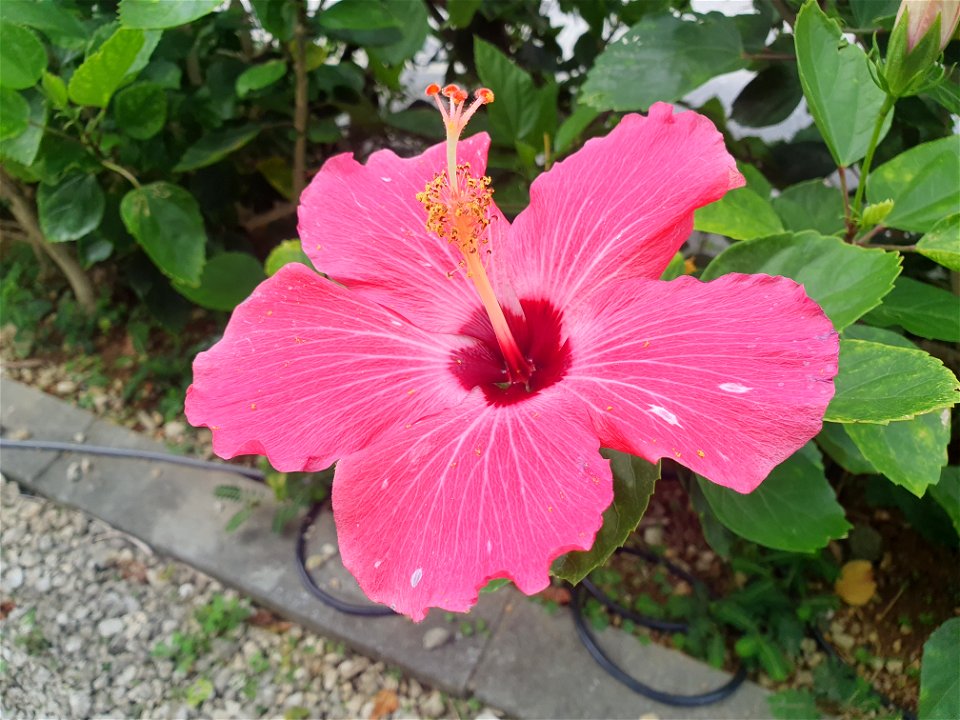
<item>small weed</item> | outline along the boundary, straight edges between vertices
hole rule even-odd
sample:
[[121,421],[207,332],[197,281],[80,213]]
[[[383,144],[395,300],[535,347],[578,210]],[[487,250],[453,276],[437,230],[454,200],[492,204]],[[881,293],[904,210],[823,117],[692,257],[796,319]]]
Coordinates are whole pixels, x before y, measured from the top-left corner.
[[186,696],[186,701],[189,706],[196,709],[213,695],[214,689],[212,682],[206,678],[199,678],[187,689]]
[[177,670],[186,673],[191,669],[198,659],[209,651],[213,639],[230,633],[242,624],[250,614],[250,610],[236,599],[226,600],[221,594],[215,594],[208,604],[197,609],[194,614],[194,619],[199,625],[199,630],[187,632],[174,631],[169,643],[159,642],[152,651],[153,656],[172,660],[176,665]]
[[51,643],[44,635],[41,628],[37,625],[36,616],[36,609],[32,608],[24,614],[20,621],[20,626],[21,632],[17,637],[15,641],[28,655],[39,655],[51,647]]

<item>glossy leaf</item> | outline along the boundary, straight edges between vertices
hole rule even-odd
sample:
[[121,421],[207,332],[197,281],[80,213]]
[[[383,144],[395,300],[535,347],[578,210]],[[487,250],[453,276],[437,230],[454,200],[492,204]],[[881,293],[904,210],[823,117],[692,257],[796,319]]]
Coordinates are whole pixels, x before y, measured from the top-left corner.
[[300,239],[290,239],[282,242],[271,250],[264,263],[264,270],[267,276],[272,276],[282,267],[287,264],[294,262],[300,263],[314,270],[314,266],[302,249]]
[[960,467],[954,466],[949,466],[942,469],[940,480],[937,484],[930,487],[929,492],[934,499],[944,510],[950,519],[955,530],[960,536]]
[[342,0],[319,13],[316,18],[317,24],[329,34],[347,42],[370,46],[387,46],[402,40],[403,34],[400,24],[383,3],[377,0]]
[[283,60],[273,60],[248,68],[237,77],[235,87],[237,95],[242,98],[255,91],[268,87],[282,78],[286,73],[288,64]]
[[794,552],[811,552],[826,546],[830,540],[843,537],[852,526],[845,519],[843,508],[837,502],[833,489],[825,477],[820,452],[811,442],[774,469],[768,477],[756,490],[747,495],[742,495],[697,476],[700,488],[720,522],[741,537],[764,546]]
[[207,135],[186,150],[177,165],[173,168],[174,172],[187,172],[211,165],[222,160],[232,153],[249,143],[260,132],[260,126],[248,125],[232,128]]
[[710,280],[730,272],[770,274],[789,277],[803,284],[808,295],[824,308],[837,330],[841,330],[878,305],[891,288],[900,270],[900,258],[897,254],[850,245],[835,237],[823,237],[814,232],[803,232],[741,242],[726,249],[709,264],[702,276],[702,280]]
[[192,22],[210,13],[221,4],[223,0],[178,0],[174,3],[167,0],[121,0],[119,10],[120,21],[124,27],[146,29],[161,29],[174,27]]
[[174,280],[194,286],[199,284],[205,260],[206,234],[198,205],[194,197],[185,189],[167,182],[157,182],[128,192],[122,200],[120,210],[123,223],[128,231],[144,249],[156,266],[165,274]]
[[119,92],[114,100],[114,114],[117,124],[124,133],[136,139],[144,140],[152,137],[163,129],[167,116],[167,100],[165,91],[159,84],[143,82],[132,85]]
[[47,66],[48,60],[45,48],[38,37],[28,28],[8,22],[0,22],[0,87],[14,90],[32,87],[41,77]]
[[224,252],[210,258],[204,267],[199,286],[193,287],[174,281],[175,289],[193,302],[208,309],[230,311],[250,295],[253,290],[266,276],[257,259],[248,253],[234,252]]
[[861,475],[877,474],[877,470],[865,457],[844,429],[844,425],[827,422],[816,438],[818,445],[837,463],[845,470],[851,473]]
[[629,454],[604,448],[600,453],[610,461],[614,482],[614,501],[603,515],[603,524],[596,537],[593,547],[587,552],[570,552],[555,561],[551,570],[553,574],[575,584],[579,582],[593,570],[606,562],[616,549],[624,544],[641,520],[660,474],[660,466]]
[[5,140],[19,136],[29,128],[30,107],[23,95],[15,90],[0,86],[0,140]]
[[[24,166],[32,166],[37,156],[44,135],[47,113],[47,105],[43,96],[38,93],[32,93],[27,99],[29,109],[28,126],[25,130],[5,140],[0,140],[0,159],[11,160]],[[7,118],[0,116],[0,128],[7,122]],[[0,107],[0,112],[5,113],[6,109]],[[9,91],[2,89],[0,93],[4,94]]]
[[711,13],[684,20],[666,13],[644,17],[619,40],[609,45],[597,58],[581,90],[581,101],[600,110],[647,110],[653,102],[677,100],[715,76],[745,67],[739,32],[733,19],[717,13]]
[[918,415],[949,407],[956,403],[958,386],[956,378],[940,361],[923,351],[890,346],[868,341],[842,339],[840,345],[840,370],[834,381],[836,393],[826,412],[825,420],[844,423],[860,422],[885,424],[889,422],[910,419]]
[[[54,44],[61,44],[61,40],[86,41],[88,34],[82,23],[70,12],[59,3],[53,2],[14,0],[13,2],[5,1],[0,3],[0,20],[37,29],[46,34]],[[72,41],[68,46],[75,47]]]
[[960,214],[954,214],[937,223],[932,229],[923,236],[917,244],[917,251],[937,263],[951,270],[960,271]]
[[[810,0],[798,12],[795,28],[795,45],[800,78],[809,109],[837,165],[846,167],[863,158],[866,153],[875,123],[885,99],[885,94],[873,81],[868,58],[862,49],[843,38],[839,25],[822,12],[816,2]],[[885,135],[890,125],[893,113],[888,113],[881,136]]]
[[933,632],[923,647],[921,671],[918,714],[919,720],[936,720],[960,717],[960,618],[953,617],[945,622]]
[[95,175],[75,174],[66,177],[57,186],[40,185],[37,195],[38,216],[42,231],[47,239],[52,242],[63,242],[79,239],[98,227],[103,216],[105,205],[105,197]]
[[899,326],[911,333],[922,337],[960,343],[960,300],[949,291],[905,277],[901,277],[896,280],[893,290],[884,299],[883,304],[868,314],[864,319],[868,323],[881,326]]
[[742,187],[726,193],[721,199],[696,211],[694,218],[694,228],[699,231],[718,234],[737,240],[746,240],[783,233],[784,228],[781,221],[770,202],[748,187]]
[[919,145],[900,154],[871,172],[866,187],[867,197],[871,203],[892,199],[896,203],[884,223],[889,227],[923,233],[930,231],[944,218],[955,213],[960,205],[960,137],[955,135]]
[[823,235],[834,235],[844,230],[844,211],[842,195],[839,189],[827,187],[819,178],[785,188],[779,196],[773,199],[772,204],[787,230],[795,231],[814,230]]
[[106,107],[114,93],[146,66],[153,51],[160,39],[160,32],[135,29],[119,28],[100,47],[96,52],[88,56],[72,76],[68,85],[68,93],[71,100],[80,105],[99,107]]
[[491,125],[498,140],[512,144],[514,140],[524,138],[531,134],[535,128],[539,117],[539,108],[531,100],[538,93],[530,75],[520,68],[494,46],[478,38],[474,44],[474,55],[478,73],[482,84],[494,90],[496,101],[488,107]]
[[803,96],[803,92],[795,65],[791,63],[775,63],[760,71],[740,93],[734,101],[730,118],[742,126],[754,128],[766,127],[778,124],[788,118],[797,107]]

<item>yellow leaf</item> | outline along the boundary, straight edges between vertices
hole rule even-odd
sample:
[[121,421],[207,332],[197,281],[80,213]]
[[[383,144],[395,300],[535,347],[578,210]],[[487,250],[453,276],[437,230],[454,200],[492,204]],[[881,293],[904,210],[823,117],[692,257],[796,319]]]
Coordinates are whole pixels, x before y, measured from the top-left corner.
[[874,595],[877,587],[873,577],[873,571],[872,564],[865,560],[853,560],[845,564],[841,570],[841,575],[835,584],[835,592],[843,601],[850,605],[857,606],[865,605]]

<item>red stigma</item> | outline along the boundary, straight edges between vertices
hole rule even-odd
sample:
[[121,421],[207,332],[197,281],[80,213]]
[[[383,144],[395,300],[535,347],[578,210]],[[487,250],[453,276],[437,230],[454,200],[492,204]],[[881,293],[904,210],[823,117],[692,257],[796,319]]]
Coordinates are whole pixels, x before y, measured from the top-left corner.
[[475,97],[480,100],[481,100],[483,104],[489,104],[494,102],[494,92],[487,88],[480,88],[475,91]]
[[431,97],[435,96],[439,93],[441,89],[439,85],[435,83],[431,83],[425,90],[426,96]]
[[442,93],[445,97],[449,98],[453,98],[457,95],[462,93],[462,91],[457,85],[453,84],[448,84],[442,89]]

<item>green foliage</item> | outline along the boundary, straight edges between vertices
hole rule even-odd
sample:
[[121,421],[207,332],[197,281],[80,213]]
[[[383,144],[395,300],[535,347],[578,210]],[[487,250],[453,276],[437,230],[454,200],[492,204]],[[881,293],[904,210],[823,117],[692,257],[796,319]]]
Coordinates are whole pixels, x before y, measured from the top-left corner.
[[906,277],[901,277],[896,280],[893,290],[886,297],[882,305],[871,312],[864,318],[865,322],[884,327],[889,326],[899,326],[917,336],[951,342],[960,342],[960,306],[955,295],[944,289]]
[[918,717],[922,720],[930,720],[960,716],[960,618],[952,618],[946,622],[933,633],[924,645],[921,672],[921,681]]
[[119,28],[91,55],[78,67],[71,77],[67,87],[70,100],[79,105],[106,108],[112,96],[123,84],[137,75],[147,64],[152,53],[160,39],[160,32]]
[[8,22],[0,22],[0,87],[13,90],[28,88],[34,85],[40,78],[47,66],[48,60],[45,48],[35,33],[28,28]]
[[95,177],[81,174],[72,174],[64,178],[55,186],[40,184],[37,196],[38,213],[41,228],[48,241],[61,242],[76,240],[95,230],[99,225],[103,216],[105,207],[105,197]]
[[[235,599],[226,599],[223,595],[215,594],[207,604],[196,609],[193,617],[194,629],[183,631],[175,631],[168,642],[159,642],[152,651],[153,656],[169,659],[175,663],[177,670],[184,673],[189,672],[199,659],[209,652],[214,639],[228,635],[238,628],[251,614],[250,608]],[[196,682],[197,690],[198,704],[202,703],[210,693],[202,697],[205,686],[202,678]]]
[[267,278],[260,264],[251,254],[235,252],[224,252],[211,258],[206,262],[198,287],[192,287],[185,283],[175,282],[174,287],[183,295],[198,305],[211,309],[229,311],[246,298],[260,282]]
[[695,230],[723,235],[735,240],[748,240],[777,234],[783,232],[784,228],[780,218],[770,202],[748,187],[743,187],[729,192],[721,199],[696,211],[694,226]]
[[941,265],[951,270],[960,271],[960,213],[956,213],[938,222],[924,235],[917,244],[917,251]]
[[174,3],[155,0],[121,0],[119,10],[119,17],[121,22],[125,27],[145,29],[159,29],[170,28],[191,22],[212,12],[217,6],[221,4],[220,0],[179,0]]

